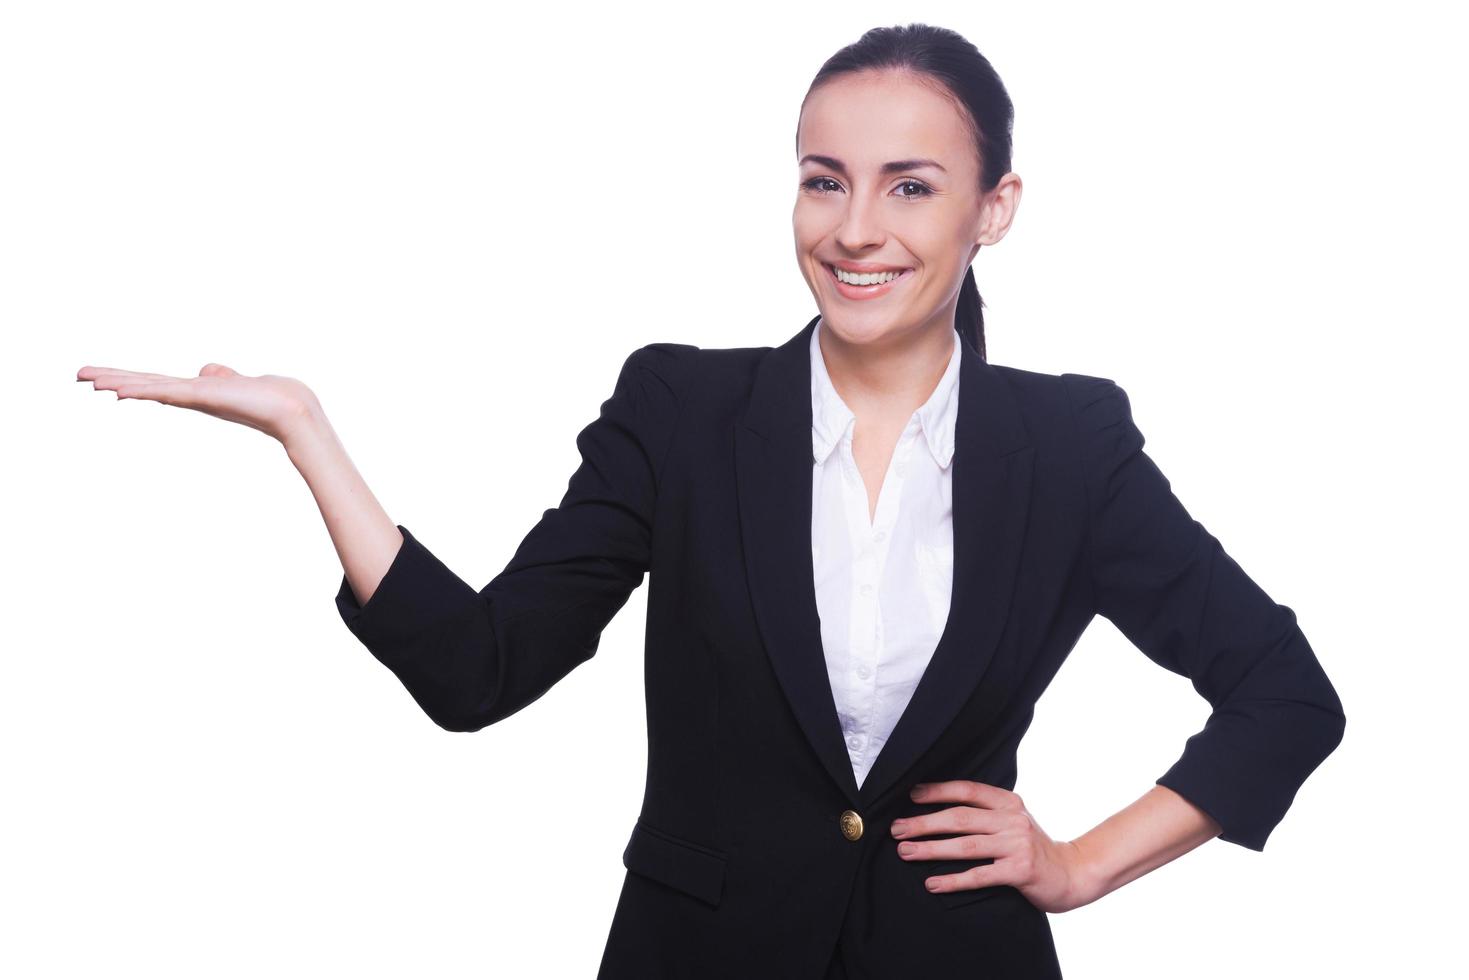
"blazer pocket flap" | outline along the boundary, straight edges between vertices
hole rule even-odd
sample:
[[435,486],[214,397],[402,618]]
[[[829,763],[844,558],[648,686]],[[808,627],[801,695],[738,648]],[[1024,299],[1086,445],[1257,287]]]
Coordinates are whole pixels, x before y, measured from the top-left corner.
[[623,863],[627,869],[655,880],[715,906],[721,901],[727,855],[704,846],[651,827],[640,820],[635,823],[630,840],[623,854]]

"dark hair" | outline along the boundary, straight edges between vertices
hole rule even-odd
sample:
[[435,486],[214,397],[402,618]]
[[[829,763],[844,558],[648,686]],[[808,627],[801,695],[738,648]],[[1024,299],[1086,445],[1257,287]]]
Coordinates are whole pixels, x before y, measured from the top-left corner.
[[[933,78],[965,110],[981,163],[981,190],[991,191],[1011,168],[1013,105],[1003,83],[991,65],[972,43],[953,30],[917,23],[901,26],[873,28],[829,58],[815,76],[806,96],[836,76],[864,71],[888,69],[907,70]],[[985,360],[982,302],[971,264],[962,284],[955,317],[955,329]]]

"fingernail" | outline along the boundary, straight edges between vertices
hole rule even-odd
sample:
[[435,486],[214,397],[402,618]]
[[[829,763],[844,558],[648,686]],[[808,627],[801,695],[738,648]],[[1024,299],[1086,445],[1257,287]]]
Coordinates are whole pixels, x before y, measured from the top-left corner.
[[895,834],[901,835],[907,831],[907,825],[905,821],[900,820],[894,821],[891,826],[892,832]]
[[898,846],[899,853],[906,856],[912,855],[916,850],[916,845],[909,842],[904,842]]

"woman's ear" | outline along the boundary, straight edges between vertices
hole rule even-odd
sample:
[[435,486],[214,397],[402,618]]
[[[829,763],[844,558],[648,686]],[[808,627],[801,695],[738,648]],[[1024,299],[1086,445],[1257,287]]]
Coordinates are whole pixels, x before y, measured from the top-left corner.
[[1004,237],[1013,221],[1022,194],[1022,180],[1014,171],[1005,174],[991,191],[987,193],[981,209],[980,233],[975,242],[979,246],[996,244]]

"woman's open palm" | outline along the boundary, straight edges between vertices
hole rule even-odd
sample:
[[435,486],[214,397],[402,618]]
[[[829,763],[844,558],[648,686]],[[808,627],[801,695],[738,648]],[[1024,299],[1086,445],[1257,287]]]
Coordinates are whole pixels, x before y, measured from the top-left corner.
[[194,379],[96,366],[85,366],[78,371],[77,381],[92,381],[95,390],[113,390],[119,400],[126,398],[145,399],[191,409],[257,429],[283,442],[296,425],[309,416],[317,404],[314,394],[304,383],[292,378],[274,375],[246,376],[222,364],[208,363]]

